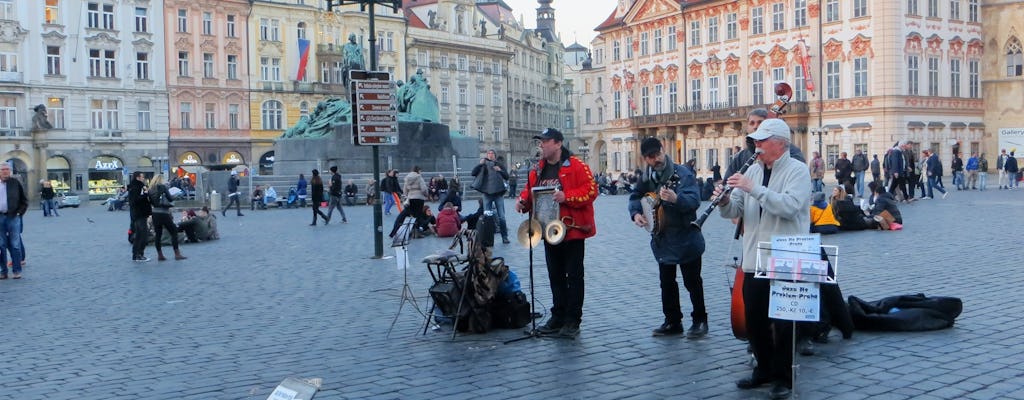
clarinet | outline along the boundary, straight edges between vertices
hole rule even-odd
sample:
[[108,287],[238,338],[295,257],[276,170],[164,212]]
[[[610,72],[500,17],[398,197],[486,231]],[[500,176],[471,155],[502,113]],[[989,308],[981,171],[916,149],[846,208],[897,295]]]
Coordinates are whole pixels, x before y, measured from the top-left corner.
[[[727,182],[725,183],[721,192],[711,203],[701,216],[690,224],[698,229],[701,229],[702,225],[710,215],[719,205],[723,198],[729,196],[734,187],[730,187]],[[738,172],[741,175],[745,173],[761,154],[764,151],[760,149],[755,149],[754,153],[741,168]]]

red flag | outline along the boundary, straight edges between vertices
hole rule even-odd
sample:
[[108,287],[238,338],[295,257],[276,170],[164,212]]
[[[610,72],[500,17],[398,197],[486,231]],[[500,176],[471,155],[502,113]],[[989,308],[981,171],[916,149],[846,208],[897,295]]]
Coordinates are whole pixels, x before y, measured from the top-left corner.
[[800,42],[802,47],[802,51],[801,64],[804,76],[805,86],[808,91],[814,91],[815,87],[809,67],[810,60],[809,49],[805,41],[806,40],[801,39]]
[[296,81],[303,81],[306,73],[306,69],[308,62],[309,58],[310,42],[309,40],[300,38],[298,39],[299,51],[300,59],[299,59],[297,76]]

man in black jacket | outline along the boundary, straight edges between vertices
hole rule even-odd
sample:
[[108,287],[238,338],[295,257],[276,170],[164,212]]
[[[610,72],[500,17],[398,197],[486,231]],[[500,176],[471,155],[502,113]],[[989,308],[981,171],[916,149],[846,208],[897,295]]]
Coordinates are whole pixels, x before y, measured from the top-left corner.
[[226,207],[222,211],[222,216],[226,216],[226,211],[230,209],[232,204],[236,205],[237,216],[245,216],[241,213],[240,202],[240,194],[239,189],[240,182],[236,171],[231,171],[228,183],[228,195],[229,201]]
[[[27,199],[23,188],[20,182],[12,176],[12,169],[9,163],[0,163],[0,189],[5,193],[0,193],[0,247],[10,251],[14,279],[20,279],[22,270],[21,263],[23,259],[23,251],[21,244],[22,217],[27,209]],[[7,279],[7,261],[5,255],[0,260],[0,279]]]
[[132,260],[138,262],[147,262],[151,260],[143,255],[148,241],[148,232],[147,219],[152,213],[152,207],[147,194],[144,173],[136,171],[132,174],[133,179],[128,186],[128,199],[130,211],[132,239]]
[[479,185],[473,188],[484,195],[484,203],[485,211],[492,211],[498,219],[500,231],[504,244],[510,244],[505,216],[503,199],[506,192],[506,188],[505,183],[509,176],[505,165],[497,159],[495,149],[487,150],[486,157],[481,159],[479,164],[473,169],[471,175],[481,181]]
[[853,173],[854,172],[852,162],[847,157],[847,152],[841,152],[839,158],[835,162],[835,176],[839,185],[843,185],[847,193],[854,194]]
[[864,189],[865,181],[865,174],[869,167],[869,163],[866,154],[859,149],[857,149],[854,156],[852,158],[852,165],[855,176],[855,184],[856,192],[855,197],[865,197]]
[[330,170],[332,174],[328,191],[329,193],[329,199],[327,215],[327,221],[329,221],[333,213],[334,209],[336,209],[341,213],[343,223],[348,223],[347,218],[342,206],[342,198],[343,194],[342,181],[337,166],[331,166]]

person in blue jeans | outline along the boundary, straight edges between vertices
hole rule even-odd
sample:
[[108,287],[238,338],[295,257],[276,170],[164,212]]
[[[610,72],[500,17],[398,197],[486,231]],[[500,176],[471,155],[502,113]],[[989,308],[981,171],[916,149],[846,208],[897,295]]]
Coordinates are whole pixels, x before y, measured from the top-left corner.
[[934,198],[933,193],[933,189],[942,192],[944,199],[948,194],[941,184],[941,177],[943,173],[943,169],[941,163],[937,155],[928,150],[924,150],[922,153],[927,159],[928,193],[928,198]]
[[391,215],[391,210],[395,205],[394,193],[401,195],[402,191],[397,178],[397,170],[392,169],[386,172],[386,176],[382,180],[380,187],[384,208],[384,215]]
[[[22,229],[22,217],[27,210],[27,198],[22,185],[16,178],[12,177],[12,169],[10,163],[0,163],[0,183],[7,194],[5,201],[0,200],[0,248],[9,251],[12,263],[13,278],[19,280],[22,276],[22,262],[23,258],[21,233]],[[0,280],[8,278],[7,253],[0,253]]]

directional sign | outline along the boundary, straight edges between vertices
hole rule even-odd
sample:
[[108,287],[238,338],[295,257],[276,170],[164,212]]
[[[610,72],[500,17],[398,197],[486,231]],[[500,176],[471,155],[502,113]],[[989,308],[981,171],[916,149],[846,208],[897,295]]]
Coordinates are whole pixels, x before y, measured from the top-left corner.
[[399,137],[397,103],[396,93],[398,85],[390,79],[390,74],[386,72],[375,72],[353,71],[351,77],[351,83],[353,111],[353,131],[356,145],[397,145]]

